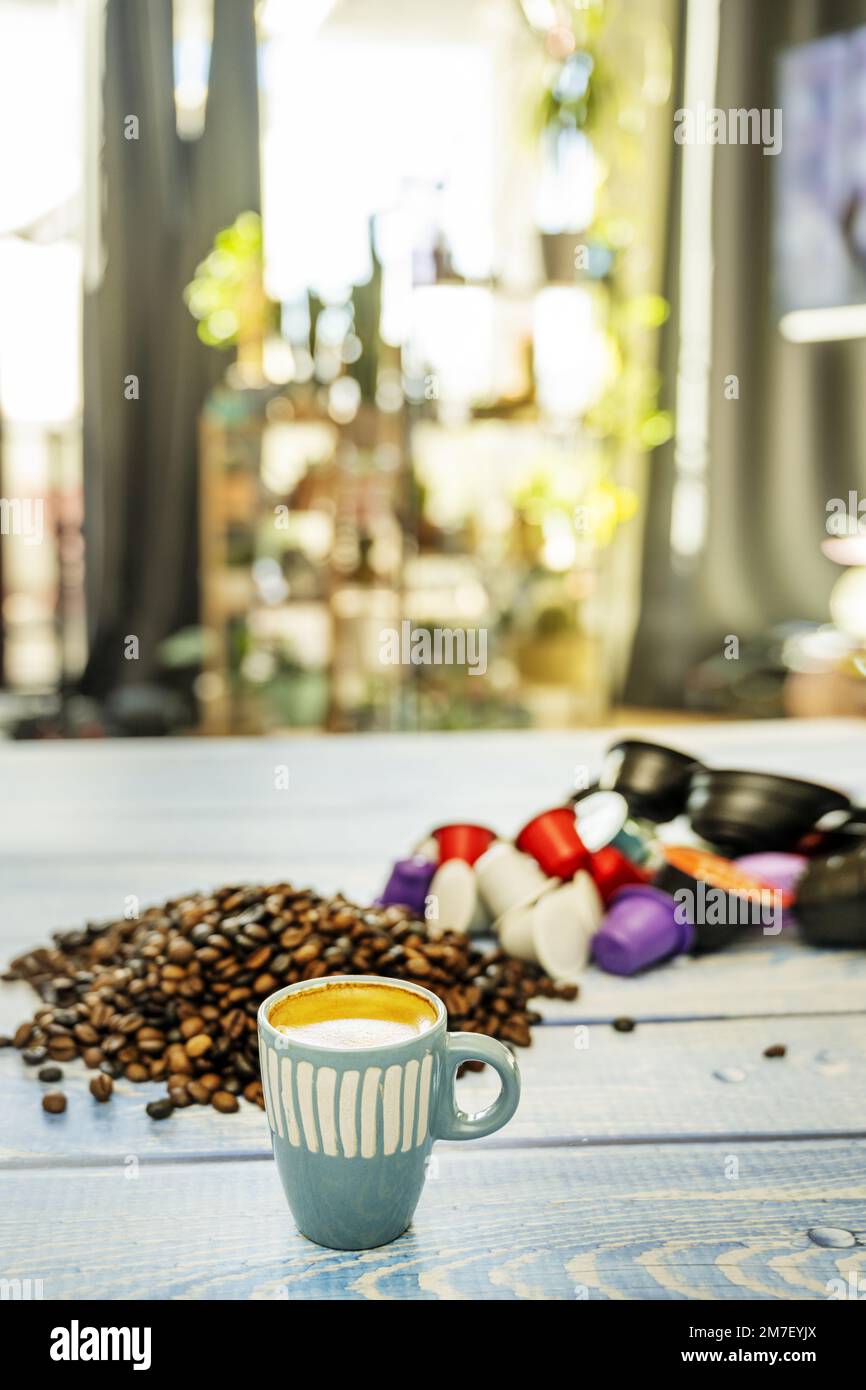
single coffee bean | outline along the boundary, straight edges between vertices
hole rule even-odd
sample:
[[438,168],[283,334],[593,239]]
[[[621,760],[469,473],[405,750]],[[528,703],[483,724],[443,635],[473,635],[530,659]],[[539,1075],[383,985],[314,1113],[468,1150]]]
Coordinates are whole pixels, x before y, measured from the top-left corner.
[[33,1030],[33,1025],[28,1022],[24,1022],[18,1027],[13,1037],[13,1044],[16,1048],[20,1049],[25,1047],[32,1036]]
[[49,1092],[42,1096],[42,1108],[49,1113],[56,1114],[63,1113],[67,1107],[67,1099],[64,1093],[60,1092]]
[[173,1112],[174,1106],[170,1098],[164,1098],[148,1103],[145,1108],[149,1117],[155,1120],[160,1120],[167,1119]]
[[96,1100],[102,1103],[108,1102],[112,1096],[113,1088],[113,1081],[111,1077],[103,1073],[100,1073],[91,1080],[89,1088],[91,1093]]
[[236,1096],[225,1090],[216,1090],[211,1097],[211,1103],[215,1109],[222,1113],[235,1113],[239,1108],[239,1103]]
[[189,1057],[193,1058],[197,1058],[202,1056],[212,1048],[213,1041],[209,1035],[205,1033],[200,1033],[188,1039],[185,1045],[186,1051]]
[[187,1074],[191,1072],[191,1060],[184,1045],[175,1043],[169,1045],[165,1052],[166,1061],[171,1072],[183,1073]]
[[615,1030],[619,1032],[630,1032],[634,1030],[636,1026],[635,1021],[628,1017],[619,1017],[614,1019],[612,1025]]
[[22,1060],[29,1066],[37,1066],[44,1062],[48,1054],[47,1049],[42,1046],[35,1046],[25,1049],[22,1053]]
[[774,1058],[785,1057],[787,1050],[786,1045],[780,1044],[775,1044],[767,1047],[763,1053],[764,1057],[769,1058]]
[[194,954],[194,947],[190,941],[184,938],[175,938],[169,944],[167,951],[168,958],[170,962],[183,965],[189,962],[192,958]]
[[122,1033],[128,1037],[133,1034],[142,1026],[143,1021],[141,1015],[135,1011],[132,1011],[120,1016],[115,1021],[115,1026],[118,1032]]
[[42,1067],[38,1073],[38,1079],[43,1082],[57,1082],[61,1080],[63,1075],[62,1069],[57,1066],[50,1065]]

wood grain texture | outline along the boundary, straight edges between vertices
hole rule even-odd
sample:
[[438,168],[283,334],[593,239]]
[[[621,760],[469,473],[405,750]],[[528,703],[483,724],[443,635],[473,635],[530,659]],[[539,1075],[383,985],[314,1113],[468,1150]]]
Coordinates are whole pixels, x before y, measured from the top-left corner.
[[[308,859],[340,865],[369,858],[370,890],[376,890],[389,863],[432,826],[452,818],[482,820],[509,837],[538,809],[559,803],[574,784],[576,767],[595,775],[610,734],[575,730],[571,733],[496,733],[245,740],[156,742],[147,740],[96,745],[6,746],[0,754],[7,792],[0,823],[4,859],[26,872],[22,859],[85,855],[111,862],[163,858],[182,867],[184,860],[228,857],[272,861],[278,872],[305,879]],[[837,783],[854,792],[866,790],[866,735],[854,720],[690,728],[689,748],[716,762],[777,770]],[[275,788],[275,769],[288,768],[288,789]],[[316,885],[333,892],[338,882]]]
[[314,1247],[294,1231],[272,1162],[132,1165],[2,1175],[0,1217],[5,1278],[43,1278],[45,1298],[444,1299],[826,1299],[828,1280],[864,1270],[866,1248],[824,1249],[811,1243],[809,1228],[828,1224],[866,1236],[865,1143],[839,1141],[778,1146],[759,1145],[593,1150],[440,1150],[410,1231],[388,1247],[353,1255]]
[[[544,1001],[532,1048],[519,1051],[525,1094],[518,1114],[504,1133],[473,1145],[436,1145],[436,1163],[411,1232],[386,1250],[350,1256],[321,1250],[294,1233],[269,1153],[264,1115],[246,1104],[236,1117],[195,1109],[156,1125],[143,1107],[160,1089],[122,1084],[109,1107],[93,1102],[82,1065],[66,1067],[67,1113],[48,1117],[39,1106],[40,1083],[15,1054],[0,1051],[0,1277],[43,1278],[46,1297],[578,1299],[583,1298],[827,1298],[827,1279],[866,1270],[866,1141],[856,1138],[866,1130],[866,953],[812,950],[788,931],[623,980],[590,969],[575,1003]],[[66,744],[0,747],[5,794],[0,811],[0,955],[8,957],[81,920],[120,916],[129,893],[145,905],[226,882],[285,879],[368,902],[380,888],[389,865],[433,824],[457,817],[485,821],[509,836],[534,812],[563,799],[580,765],[594,776],[609,733],[569,733]],[[866,792],[866,733],[852,720],[703,727],[660,734],[719,765],[767,768]],[[0,989],[0,1033],[32,1012],[34,995],[20,984]],[[819,1224],[858,1232],[851,1250],[820,1249],[805,1234]],[[468,1075],[459,1085],[466,1109],[484,1104],[493,1079]],[[619,1035],[608,1026],[617,1014],[640,1020],[637,1031]],[[778,1062],[762,1058],[763,1047],[780,1041],[790,1049]],[[274,789],[275,768],[289,767],[289,791]],[[716,1073],[727,1070],[743,1079],[725,1083]]]
[[[733,1134],[745,1137],[800,1135],[866,1135],[866,1018],[832,1018],[645,1025],[626,1035],[602,1025],[583,1029],[544,1027],[534,1030],[532,1047],[518,1051],[523,1087],[519,1111],[504,1131],[479,1142],[495,1148],[530,1143],[632,1142],[677,1137],[683,1140]],[[257,1157],[271,1152],[264,1112],[243,1102],[237,1115],[223,1117],[206,1108],[192,1107],[164,1122],[151,1122],[144,1112],[145,1103],[164,1094],[163,1087],[118,1081],[110,1104],[96,1103],[88,1092],[89,1073],[80,1062],[64,1066],[63,1087],[70,1101],[63,1116],[46,1115],[39,1099],[46,1088],[16,1054],[0,1054],[0,1166],[75,1161],[114,1162],[129,1152],[143,1158],[188,1159],[202,1155]],[[492,1075],[467,1074],[459,1083],[460,1104],[472,1113],[490,1102],[497,1086]],[[785,1059],[765,1059],[762,1049],[780,1040],[789,1047]],[[725,1082],[718,1073],[742,1073],[741,1081]]]

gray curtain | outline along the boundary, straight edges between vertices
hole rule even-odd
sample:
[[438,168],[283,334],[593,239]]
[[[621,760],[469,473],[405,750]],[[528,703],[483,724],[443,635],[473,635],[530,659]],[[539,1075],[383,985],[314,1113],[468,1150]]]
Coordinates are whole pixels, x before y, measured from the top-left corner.
[[[697,661],[719,653],[728,633],[747,641],[790,619],[828,620],[827,596],[839,571],[821,553],[828,499],[866,490],[866,345],[859,341],[794,345],[780,337],[772,304],[772,203],[775,160],[756,146],[719,145],[715,151],[713,252],[715,263],[710,381],[708,524],[704,550],[688,564],[675,561],[670,548],[671,506],[675,474],[673,444],[655,454],[646,527],[642,612],[626,694],[632,704],[682,705],[687,674]],[[721,0],[717,92],[708,101],[723,109],[776,107],[775,61],[781,47],[866,22],[865,0]],[[677,270],[679,246],[672,238],[667,290],[674,308],[663,351],[667,398],[673,404],[677,357]],[[675,224],[679,204],[681,148],[676,146],[672,200]],[[724,381],[732,373],[739,378],[739,401],[725,400]]]
[[[90,650],[82,688],[96,696],[152,677],[158,666],[158,644],[170,633],[198,621],[197,416],[206,393],[226,367],[225,357],[201,344],[181,294],[216,233],[244,210],[260,208],[257,71],[253,0],[214,0],[214,26],[205,131],[197,141],[182,142],[175,127],[171,0],[107,0],[103,100],[103,239],[105,272],[98,290],[86,298],[84,314],[86,573]],[[139,638],[139,660],[124,659],[124,638],[132,633]],[[133,374],[140,381],[138,401],[124,398],[124,379]],[[125,138],[125,120],[132,114],[139,119],[139,139]]]

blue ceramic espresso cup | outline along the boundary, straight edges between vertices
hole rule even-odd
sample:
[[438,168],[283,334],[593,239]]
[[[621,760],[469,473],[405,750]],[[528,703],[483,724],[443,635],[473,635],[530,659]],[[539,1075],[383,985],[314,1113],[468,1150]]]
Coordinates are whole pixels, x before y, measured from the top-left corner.
[[[437,997],[422,987],[398,980],[356,975],[303,981],[271,994],[259,1007],[258,1026],[263,1089],[274,1154],[289,1207],[302,1234],[320,1245],[338,1249],[365,1249],[389,1243],[405,1231],[411,1220],[425,1179],[427,1162],[435,1139],[461,1140],[481,1137],[500,1129],[515,1113],[520,1093],[519,1071],[510,1050],[492,1038],[471,1033],[448,1033],[446,1009]],[[412,992],[431,1005],[436,1017],[424,1031],[373,1047],[330,1047],[284,1034],[269,1021],[272,1010],[287,996],[336,985],[366,985]],[[458,1108],[453,1094],[456,1068],[467,1059],[490,1063],[501,1079],[501,1093],[487,1109],[471,1116]]]

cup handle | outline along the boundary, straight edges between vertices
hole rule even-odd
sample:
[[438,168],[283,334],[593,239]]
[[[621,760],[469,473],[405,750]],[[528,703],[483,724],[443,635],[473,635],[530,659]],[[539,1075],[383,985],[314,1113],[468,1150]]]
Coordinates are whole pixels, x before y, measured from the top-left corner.
[[[434,1137],[449,1140],[463,1140],[483,1137],[501,1128],[513,1115],[518,1105],[521,1086],[520,1075],[515,1058],[509,1049],[495,1039],[474,1033],[460,1032],[446,1034],[446,1050],[434,1126]],[[480,1060],[492,1066],[502,1080],[500,1093],[490,1106],[475,1115],[459,1110],[454,1095],[454,1081],[457,1067],[467,1060]]]

